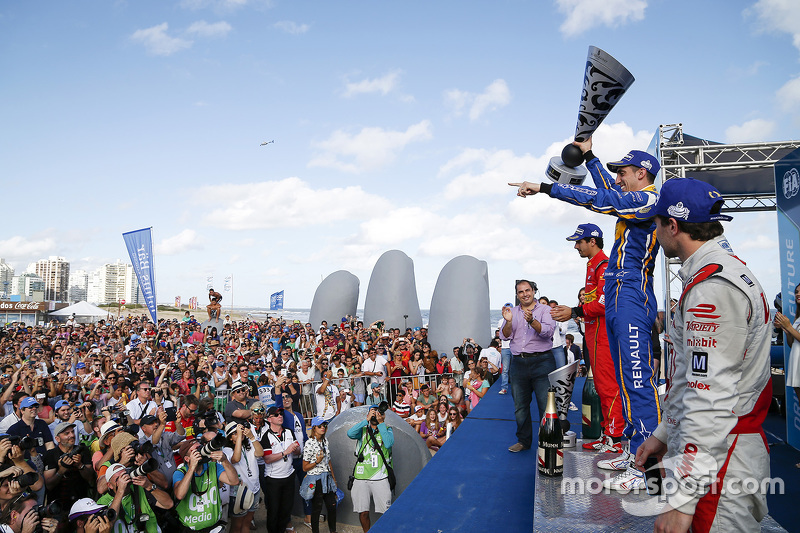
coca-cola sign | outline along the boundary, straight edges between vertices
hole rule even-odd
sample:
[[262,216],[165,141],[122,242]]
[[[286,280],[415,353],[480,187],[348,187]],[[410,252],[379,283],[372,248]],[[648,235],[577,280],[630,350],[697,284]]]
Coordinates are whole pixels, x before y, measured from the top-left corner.
[[14,312],[25,311],[47,311],[47,304],[43,302],[20,302],[0,301],[0,311],[10,311]]

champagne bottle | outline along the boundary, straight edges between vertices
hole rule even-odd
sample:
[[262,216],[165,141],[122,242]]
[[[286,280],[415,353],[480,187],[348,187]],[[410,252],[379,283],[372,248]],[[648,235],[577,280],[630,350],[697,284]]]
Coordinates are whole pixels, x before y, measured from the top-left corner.
[[595,440],[600,438],[602,430],[601,425],[602,411],[600,399],[594,384],[592,369],[590,368],[582,393],[582,438],[586,441]]
[[558,417],[555,400],[555,390],[552,386],[548,392],[547,402],[545,411],[539,431],[538,460],[538,468],[540,475],[551,477],[563,476],[563,432],[561,424]]

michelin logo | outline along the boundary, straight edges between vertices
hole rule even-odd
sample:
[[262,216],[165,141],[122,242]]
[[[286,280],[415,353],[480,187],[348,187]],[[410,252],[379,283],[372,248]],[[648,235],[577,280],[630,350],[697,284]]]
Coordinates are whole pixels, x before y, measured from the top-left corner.
[[786,172],[783,177],[783,193],[786,199],[790,199],[800,192],[800,174],[796,168],[793,168]]
[[642,167],[646,168],[649,171],[653,170],[652,169],[652,163],[648,160],[643,160],[641,163]]
[[670,216],[675,218],[679,218],[687,220],[690,212],[690,210],[684,206],[682,202],[678,202],[677,204],[672,206],[668,207],[667,211]]

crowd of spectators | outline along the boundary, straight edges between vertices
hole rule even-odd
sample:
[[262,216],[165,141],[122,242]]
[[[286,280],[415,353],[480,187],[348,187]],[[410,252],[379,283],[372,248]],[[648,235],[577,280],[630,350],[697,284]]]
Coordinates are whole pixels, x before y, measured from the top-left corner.
[[[52,322],[45,326],[7,325],[0,333],[0,400],[5,412],[0,424],[0,521],[7,533],[76,530],[104,532],[113,529],[158,533],[164,529],[211,532],[222,525],[237,533],[251,529],[254,512],[264,499],[268,512],[268,531],[279,532],[289,527],[285,491],[289,478],[322,475],[327,454],[324,430],[333,417],[355,406],[388,404],[434,451],[441,447],[500,374],[500,342],[494,338],[485,349],[469,338],[459,346],[435,351],[427,341],[427,328],[401,330],[383,327],[380,322],[367,326],[350,316],[333,325],[290,322],[275,317],[262,321],[224,321],[222,327],[205,329],[187,312],[183,319],[160,320],[156,325],[141,315],[90,324]],[[317,515],[324,505],[334,531],[330,495],[318,493],[306,502],[306,523],[316,531],[319,519],[312,520],[312,500]],[[307,442],[314,453],[302,454]]]

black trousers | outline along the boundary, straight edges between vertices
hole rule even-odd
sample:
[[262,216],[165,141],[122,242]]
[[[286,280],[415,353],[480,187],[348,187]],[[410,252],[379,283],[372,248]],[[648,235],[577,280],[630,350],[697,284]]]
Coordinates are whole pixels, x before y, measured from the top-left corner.
[[268,533],[283,533],[290,521],[295,492],[295,475],[293,474],[285,478],[279,478],[265,477],[263,485],[265,490],[265,496],[267,511],[267,529]]
[[326,508],[329,531],[336,531],[336,518],[337,500],[335,492],[322,493],[322,486],[318,483],[315,488],[314,496],[311,501],[311,525],[312,533],[319,533],[319,520],[323,504],[324,503]]

